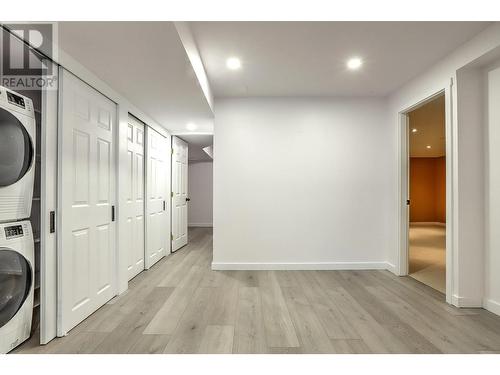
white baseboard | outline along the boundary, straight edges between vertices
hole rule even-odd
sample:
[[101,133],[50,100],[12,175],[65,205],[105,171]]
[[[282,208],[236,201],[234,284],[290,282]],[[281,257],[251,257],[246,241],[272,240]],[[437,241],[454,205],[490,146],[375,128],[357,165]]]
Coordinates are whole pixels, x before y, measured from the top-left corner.
[[395,265],[389,262],[385,262],[386,266],[386,269],[392,273],[396,275],[398,275],[398,273],[397,269]]
[[212,270],[382,270],[389,269],[389,264],[386,262],[352,262],[306,263],[236,263],[212,262]]
[[500,315],[500,302],[495,301],[491,299],[486,299],[484,302],[484,308],[489,311],[497,315]]
[[213,227],[213,224],[211,223],[188,223],[188,227]]
[[456,295],[452,295],[452,304],[457,307],[470,308],[479,308],[483,307],[483,304],[481,299],[479,298],[461,297],[455,294]]

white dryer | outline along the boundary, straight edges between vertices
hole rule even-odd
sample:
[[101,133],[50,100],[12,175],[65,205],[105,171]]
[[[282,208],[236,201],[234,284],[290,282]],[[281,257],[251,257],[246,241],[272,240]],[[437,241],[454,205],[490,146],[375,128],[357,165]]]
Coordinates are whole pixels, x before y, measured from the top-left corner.
[[33,306],[34,284],[34,247],[31,224],[28,220],[17,222],[0,224],[0,354],[8,352],[29,338],[31,327]]
[[32,100],[4,87],[0,86],[0,222],[20,220],[30,217],[33,192],[36,153],[35,152],[35,140],[36,130],[35,117]]

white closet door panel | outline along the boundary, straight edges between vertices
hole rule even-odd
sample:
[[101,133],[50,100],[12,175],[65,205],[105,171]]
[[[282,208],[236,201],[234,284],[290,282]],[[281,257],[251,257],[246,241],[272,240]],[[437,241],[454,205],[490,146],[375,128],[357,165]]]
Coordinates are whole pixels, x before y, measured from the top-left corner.
[[144,262],[145,252],[144,233],[145,229],[144,220],[144,213],[145,209],[144,198],[144,137],[145,125],[129,115],[127,137],[127,178],[126,195],[127,197],[124,209],[126,219],[127,232],[128,240],[125,245],[126,247],[128,281],[144,270]]
[[116,288],[115,281],[115,224],[112,218],[112,208],[115,204],[115,169],[114,134],[116,123],[116,104],[70,73],[62,69],[61,79],[60,104],[59,184],[60,198],[58,268],[59,319],[58,324],[58,334],[63,335],[114,296]]

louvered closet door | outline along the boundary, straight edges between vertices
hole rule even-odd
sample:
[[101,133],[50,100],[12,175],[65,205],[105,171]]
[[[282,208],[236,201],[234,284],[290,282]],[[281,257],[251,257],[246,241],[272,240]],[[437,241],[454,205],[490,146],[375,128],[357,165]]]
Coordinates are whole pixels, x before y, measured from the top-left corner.
[[172,137],[172,147],[173,151],[172,158],[172,237],[172,252],[187,244],[188,210],[187,206],[188,202],[188,144],[184,141],[177,137]]
[[71,329],[112,298],[116,292],[115,269],[115,225],[112,212],[116,200],[115,187],[115,163],[114,140],[117,108],[116,104],[70,73],[62,69],[61,77],[59,132],[59,205],[58,288],[58,335],[64,335]]
[[146,210],[147,214],[146,233],[146,268],[150,267],[170,252],[169,240],[170,234],[169,206],[167,200],[167,194],[169,194],[169,177],[170,173],[169,162],[169,139],[149,127],[147,129],[147,195]]
[[144,236],[145,230],[144,209],[145,211],[144,194],[144,159],[145,125],[132,116],[129,115],[127,137],[127,152],[126,175],[126,202],[124,206],[124,210],[127,241],[124,241],[126,247],[125,252],[127,255],[127,267],[128,281],[145,269],[144,259],[145,257],[145,240]]

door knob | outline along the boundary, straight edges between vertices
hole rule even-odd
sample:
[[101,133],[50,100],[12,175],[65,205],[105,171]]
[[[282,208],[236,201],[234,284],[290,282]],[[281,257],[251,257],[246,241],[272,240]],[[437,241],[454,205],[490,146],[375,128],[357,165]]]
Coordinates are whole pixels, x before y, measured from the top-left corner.
[[190,201],[190,198],[187,198],[185,199],[187,203],[188,202]]

